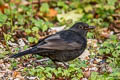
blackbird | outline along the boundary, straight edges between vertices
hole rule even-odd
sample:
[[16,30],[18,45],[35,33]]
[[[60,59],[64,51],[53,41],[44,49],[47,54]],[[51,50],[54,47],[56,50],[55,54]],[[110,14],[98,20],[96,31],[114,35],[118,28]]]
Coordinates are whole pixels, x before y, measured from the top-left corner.
[[72,60],[76,58],[81,55],[86,48],[87,44],[86,35],[89,29],[93,29],[96,27],[92,26],[89,26],[88,24],[81,22],[77,22],[79,23],[74,24],[70,29],[61,31],[56,33],[57,34],[53,34],[46,37],[38,41],[38,43],[36,44],[31,48],[22,52],[20,52],[9,57],[12,58],[16,58],[29,54],[37,54],[41,56],[50,58],[52,61],[57,62],[55,61],[60,62],[64,62]]

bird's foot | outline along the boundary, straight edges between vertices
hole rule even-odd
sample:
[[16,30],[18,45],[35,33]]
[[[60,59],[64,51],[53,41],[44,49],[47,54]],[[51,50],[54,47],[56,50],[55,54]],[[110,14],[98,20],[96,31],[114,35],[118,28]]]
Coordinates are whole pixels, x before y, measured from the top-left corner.
[[55,63],[57,67],[58,69],[58,67],[62,67],[66,69],[69,67],[69,64],[64,62],[55,62]]
[[46,61],[50,60],[48,59],[50,58],[45,58],[43,59],[37,60],[34,62],[41,62],[39,63]]

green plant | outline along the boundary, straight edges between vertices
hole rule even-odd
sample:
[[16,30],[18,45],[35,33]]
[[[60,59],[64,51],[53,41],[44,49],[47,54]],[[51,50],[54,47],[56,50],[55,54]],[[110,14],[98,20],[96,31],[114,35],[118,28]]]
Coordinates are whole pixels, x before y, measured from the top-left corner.
[[36,76],[40,78],[38,79],[52,79],[54,76],[55,79],[59,79],[60,77],[64,79],[68,79],[66,78],[74,80],[75,79],[77,79],[78,80],[82,78],[83,76],[82,72],[81,67],[85,67],[86,65],[84,61],[80,61],[81,64],[80,65],[78,60],[75,60],[75,64],[74,62],[70,62],[72,63],[70,64],[68,69],[64,69],[63,67],[56,68],[52,67],[49,67],[45,66],[47,67],[38,66],[35,68],[28,68],[30,69],[26,68],[24,69],[25,73],[27,70],[28,74],[28,75],[32,76]]
[[100,44],[99,54],[100,53],[102,55],[104,55],[108,57],[107,62],[109,62],[112,66],[116,67],[114,66],[120,66],[120,57],[119,59],[120,53],[120,43],[116,36],[114,35],[112,35],[109,40],[108,38],[105,42],[104,40],[104,43]]
[[0,12],[0,27],[4,26],[2,25],[5,24],[6,20],[7,20],[7,16],[3,14]]
[[10,67],[10,69],[14,69],[18,67],[19,66],[17,66],[19,62],[18,62],[13,59],[11,59],[11,63],[12,63]]
[[48,3],[43,3],[40,8],[40,11],[46,13],[50,12],[49,11],[49,7]]

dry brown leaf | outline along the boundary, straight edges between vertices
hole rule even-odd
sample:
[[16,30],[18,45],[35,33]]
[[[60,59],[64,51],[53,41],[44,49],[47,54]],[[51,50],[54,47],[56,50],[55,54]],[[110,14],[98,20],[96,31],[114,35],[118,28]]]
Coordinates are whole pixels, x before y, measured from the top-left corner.
[[92,62],[95,64],[99,63],[95,60]]
[[48,17],[53,17],[57,16],[57,11],[56,10],[51,8],[49,11],[50,12],[45,15]]
[[109,38],[111,34],[110,35],[110,30],[107,29],[109,28],[105,28],[101,29],[100,37],[101,36],[103,38]]
[[19,75],[20,75],[20,73],[16,71],[14,71],[12,76],[15,78]]
[[83,73],[84,77],[88,78],[90,76],[91,72],[88,70],[84,72]]
[[0,6],[0,10],[3,14],[4,13],[4,9],[8,8],[8,4],[5,4]]

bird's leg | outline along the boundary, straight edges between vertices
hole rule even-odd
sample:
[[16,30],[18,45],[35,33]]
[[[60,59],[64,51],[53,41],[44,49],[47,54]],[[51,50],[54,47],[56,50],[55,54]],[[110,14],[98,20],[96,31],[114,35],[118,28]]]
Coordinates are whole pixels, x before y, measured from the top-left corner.
[[50,58],[45,58],[43,59],[37,60],[34,62],[41,62],[39,63],[46,61],[50,60],[48,59]]
[[55,62],[57,61],[54,62],[57,67],[61,67],[60,66],[65,68],[66,70],[69,66],[68,63],[62,62]]
[[67,62],[63,62],[64,66],[66,66],[66,68],[69,68],[69,64]]

